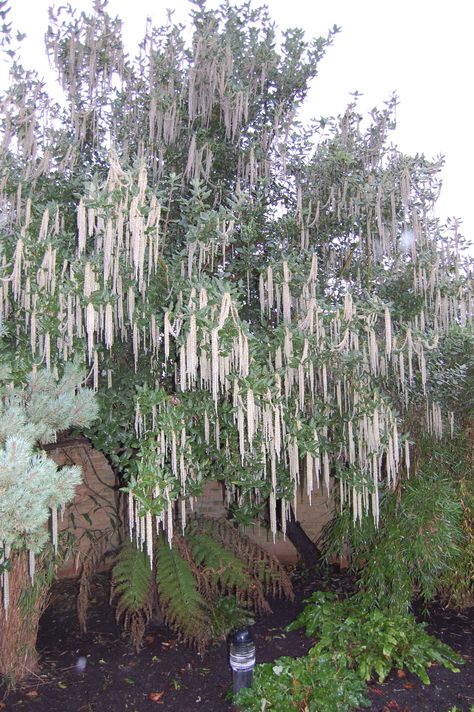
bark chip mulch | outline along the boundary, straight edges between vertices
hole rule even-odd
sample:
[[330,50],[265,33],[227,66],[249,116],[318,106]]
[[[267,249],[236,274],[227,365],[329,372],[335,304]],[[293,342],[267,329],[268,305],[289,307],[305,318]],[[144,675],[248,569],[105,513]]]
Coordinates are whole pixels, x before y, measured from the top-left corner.
[[[182,712],[230,712],[234,709],[228,699],[228,691],[231,684],[227,644],[223,641],[215,645],[202,657],[177,640],[176,636],[165,626],[151,625],[147,628],[143,647],[138,656],[116,623],[113,610],[108,604],[108,584],[105,575],[95,579],[86,635],[80,633],[74,610],[74,584],[63,581],[56,585],[52,604],[42,618],[38,646],[41,654],[39,671],[17,690],[4,697],[0,688],[0,710],[7,712]],[[431,685],[425,686],[417,677],[395,670],[383,684],[371,684],[368,689],[372,712],[448,712],[454,705],[459,712],[469,712],[474,703],[474,608],[458,615],[435,604],[429,611],[428,631],[438,636],[463,655],[465,662],[460,673],[452,673],[439,666],[430,668]],[[302,631],[285,632],[285,627],[301,611],[302,601],[322,585],[322,581],[297,579],[295,603],[279,600],[271,601],[273,613],[257,621],[253,628],[257,651],[257,662],[269,662],[283,655],[298,657],[306,653],[311,644]],[[331,586],[346,588],[346,577],[331,578]]]

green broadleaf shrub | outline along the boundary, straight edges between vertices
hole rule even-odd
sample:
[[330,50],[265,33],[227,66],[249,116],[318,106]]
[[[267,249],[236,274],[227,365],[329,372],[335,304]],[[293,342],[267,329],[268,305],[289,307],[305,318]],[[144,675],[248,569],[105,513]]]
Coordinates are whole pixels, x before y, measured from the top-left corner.
[[317,592],[308,599],[304,609],[287,630],[305,629],[306,635],[317,638],[317,642],[304,657],[296,659],[286,657],[256,667],[253,686],[238,693],[235,702],[243,712],[257,712],[268,710],[285,712],[290,709],[303,709],[309,712],[340,712],[362,706],[371,706],[364,698],[365,683],[375,677],[382,682],[393,668],[404,668],[417,675],[425,684],[429,684],[428,670],[433,661],[455,672],[463,661],[450,647],[428,634],[412,615],[396,613],[365,605],[355,598],[339,602],[333,594]]
[[458,671],[457,665],[462,664],[462,659],[447,645],[426,633],[423,623],[418,623],[412,614],[395,612],[391,609],[380,609],[369,603],[361,602],[357,596],[344,601],[337,601],[333,594],[318,592],[311,596],[299,617],[289,627],[289,631],[305,627],[306,635],[318,638],[313,655],[333,650],[345,651],[351,668],[356,670],[361,678],[366,682],[376,675],[380,683],[384,680],[392,668],[405,668],[420,677],[425,684],[430,684],[427,670],[434,661],[453,671]]
[[256,666],[252,688],[243,688],[234,698],[235,703],[242,712],[260,712],[265,709],[274,712],[285,712],[303,709],[309,712],[336,712],[369,705],[364,695],[365,685],[356,672],[348,668],[343,655],[327,653],[317,657],[311,654],[301,658],[282,657],[271,663]]

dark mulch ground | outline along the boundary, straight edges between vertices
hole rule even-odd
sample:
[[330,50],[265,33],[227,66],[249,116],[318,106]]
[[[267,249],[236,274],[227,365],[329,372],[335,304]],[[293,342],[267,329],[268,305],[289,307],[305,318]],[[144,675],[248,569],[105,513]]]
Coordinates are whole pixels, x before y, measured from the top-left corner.
[[[57,586],[55,601],[43,618],[40,631],[41,671],[0,704],[0,709],[9,711],[62,712],[189,712],[200,710],[208,712],[230,712],[233,708],[226,696],[231,682],[226,642],[222,642],[202,657],[177,641],[175,636],[166,627],[150,626],[147,630],[144,648],[137,656],[115,623],[113,612],[107,602],[107,579],[99,576],[94,586],[95,601],[91,605],[88,633],[81,636],[71,603],[74,592],[70,583],[62,582]],[[452,673],[438,666],[430,670],[431,686],[424,686],[418,678],[395,671],[383,685],[374,684],[369,689],[373,712],[446,712],[455,704],[459,712],[468,712],[474,703],[474,608],[464,615],[457,615],[435,605],[430,612],[429,631],[437,635],[463,655],[466,661],[460,673]],[[299,579],[296,584],[297,597],[294,604],[282,601],[272,601],[273,614],[257,622],[253,629],[259,662],[271,661],[282,655],[299,656],[305,653],[311,644],[301,631],[286,633],[283,628],[300,612],[302,600],[322,585],[320,581],[305,582]],[[348,582],[342,577],[332,577],[332,586],[346,588]],[[156,702],[150,699],[150,693],[155,693]]]

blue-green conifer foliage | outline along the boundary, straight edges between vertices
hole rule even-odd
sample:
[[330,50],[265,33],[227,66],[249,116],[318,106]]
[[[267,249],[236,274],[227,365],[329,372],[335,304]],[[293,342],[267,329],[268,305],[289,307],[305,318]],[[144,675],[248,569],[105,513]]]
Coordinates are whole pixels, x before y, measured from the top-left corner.
[[42,549],[48,538],[47,524],[51,509],[62,507],[73,498],[76,486],[81,482],[81,471],[79,466],[59,467],[41,448],[41,444],[54,441],[57,433],[73,426],[80,427],[89,426],[97,416],[97,407],[92,390],[82,387],[83,375],[74,364],[66,364],[62,377],[58,378],[51,371],[41,370],[31,373],[23,387],[14,387],[9,380],[8,357],[3,356],[0,366],[0,541],[7,550],[25,547],[37,553]]

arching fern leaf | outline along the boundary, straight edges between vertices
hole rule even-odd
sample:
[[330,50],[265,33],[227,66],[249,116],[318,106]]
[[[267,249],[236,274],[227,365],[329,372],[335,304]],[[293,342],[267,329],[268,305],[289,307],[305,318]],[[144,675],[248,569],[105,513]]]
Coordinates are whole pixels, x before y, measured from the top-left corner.
[[216,541],[206,534],[193,534],[187,538],[195,563],[207,570],[208,577],[213,588],[219,588],[222,590],[229,590],[247,587],[252,584],[252,580],[246,571],[243,562],[238,559],[231,551],[224,549],[220,543]]
[[209,583],[210,588],[214,595],[227,594],[233,594],[239,604],[257,611],[271,612],[271,609],[266,600],[261,582],[249,572],[244,562],[231,551],[223,547],[221,543],[207,534],[191,530],[187,536],[187,540],[195,562],[201,569]]
[[143,552],[132,545],[126,545],[119,552],[112,574],[111,600],[117,599],[116,618],[118,622],[122,616],[125,629],[130,629],[130,636],[138,653],[146,625],[151,616],[153,604],[152,573],[148,556]]
[[157,584],[160,603],[166,623],[175,630],[186,643],[194,645],[199,651],[204,650],[208,644],[211,637],[211,630],[209,610],[208,604],[198,587],[198,580],[199,574],[192,562],[191,554],[184,539],[175,535],[172,548],[162,537],[159,543],[157,554]]
[[[261,588],[262,595],[283,597],[293,600],[294,596],[291,581],[286,571],[277,558],[266,551],[226,520],[209,518],[202,516],[197,516],[190,520],[186,531],[187,537],[196,534],[204,534],[223,547],[223,549],[232,554],[243,563],[245,570]],[[265,604],[261,606],[257,604],[253,606],[256,610],[266,610]]]

